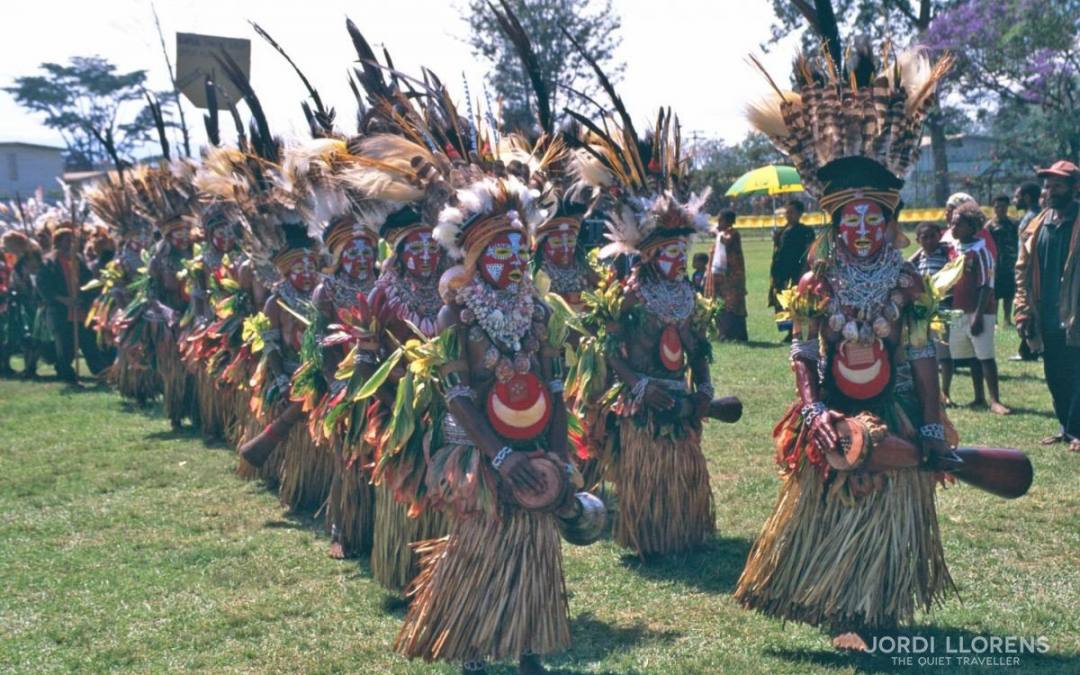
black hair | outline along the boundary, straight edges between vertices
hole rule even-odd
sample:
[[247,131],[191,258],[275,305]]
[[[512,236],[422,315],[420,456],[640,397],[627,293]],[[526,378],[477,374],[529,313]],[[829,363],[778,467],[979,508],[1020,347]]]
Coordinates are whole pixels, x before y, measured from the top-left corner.
[[703,252],[695,253],[692,260],[695,263],[699,261],[708,261],[709,255]]
[[1022,197],[1026,197],[1030,203],[1037,205],[1040,199],[1041,187],[1036,182],[1028,181],[1021,184],[1018,189]]
[[734,224],[737,220],[737,216],[736,212],[732,209],[723,209],[718,215],[718,221],[728,223]]
[[999,194],[993,198],[992,203],[996,205],[997,204],[1003,201],[1007,203],[1011,201],[1009,197],[1003,194]]
[[786,205],[791,206],[796,208],[801,215],[806,213],[806,205],[800,200],[796,199],[792,199],[787,201]]
[[916,235],[917,237],[922,235],[926,231],[931,229],[936,230],[940,235],[942,228],[937,222],[929,221],[923,221],[918,224],[915,229]]

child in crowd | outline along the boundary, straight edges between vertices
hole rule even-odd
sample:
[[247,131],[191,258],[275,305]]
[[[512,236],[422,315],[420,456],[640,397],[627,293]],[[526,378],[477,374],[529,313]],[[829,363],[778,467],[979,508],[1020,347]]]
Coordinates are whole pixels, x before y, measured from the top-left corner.
[[706,253],[695,253],[692,259],[693,272],[691,277],[691,281],[694,288],[698,293],[704,293],[705,289],[706,275],[706,270],[709,260],[709,255]]
[[[956,254],[955,249],[949,244],[942,242],[942,226],[935,222],[923,221],[916,228],[916,239],[920,248],[908,259],[923,276],[932,276],[941,270]],[[944,405],[953,405],[949,395],[953,371],[953,366],[948,346],[947,335],[935,342],[937,357],[942,369],[942,396]],[[940,301],[939,307],[944,311],[951,309],[951,293]]]
[[994,260],[985,243],[978,235],[987,220],[976,204],[963,204],[953,214],[952,233],[957,244],[958,254],[964,257],[963,273],[953,289],[952,308],[963,312],[951,322],[949,337],[949,351],[952,359],[978,358],[980,368],[972,368],[974,395],[973,407],[987,407],[983,384],[985,380],[990,399],[989,408],[994,414],[1005,415],[1011,412],[1000,401],[994,346],[995,322],[994,275]]

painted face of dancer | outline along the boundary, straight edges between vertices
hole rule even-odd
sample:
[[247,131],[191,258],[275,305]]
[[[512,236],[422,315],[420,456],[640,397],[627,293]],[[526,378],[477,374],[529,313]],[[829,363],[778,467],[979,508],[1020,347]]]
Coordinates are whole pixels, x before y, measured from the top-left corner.
[[191,229],[185,226],[181,226],[173,229],[167,234],[167,238],[171,246],[179,250],[187,250],[191,245]]
[[525,238],[521,233],[515,232],[498,234],[486,247],[478,262],[479,271],[483,279],[494,288],[503,289],[512,284],[520,283],[524,276],[528,260]]
[[866,258],[874,256],[884,246],[889,223],[880,205],[870,200],[858,199],[842,206],[838,228],[838,235],[841,243],[850,254],[858,258]]
[[426,279],[430,277],[438,267],[441,255],[441,250],[437,242],[432,238],[431,230],[425,229],[409,233],[402,243],[402,262],[406,271],[413,276]]
[[687,244],[685,240],[674,240],[661,245],[655,259],[656,268],[662,277],[669,280],[677,280],[685,275],[687,260]]
[[543,245],[544,259],[561,268],[569,267],[573,260],[576,248],[576,236],[569,232],[556,232],[545,238]]
[[238,238],[235,224],[228,223],[220,225],[212,230],[211,235],[211,242],[217,251],[224,253],[232,250],[236,245]]
[[287,277],[291,285],[297,290],[303,292],[311,292],[318,282],[318,262],[315,255],[310,252],[306,252],[291,264],[287,273]]
[[374,273],[375,252],[371,241],[364,237],[354,237],[341,254],[340,265],[343,272],[352,279],[357,280],[368,278]]

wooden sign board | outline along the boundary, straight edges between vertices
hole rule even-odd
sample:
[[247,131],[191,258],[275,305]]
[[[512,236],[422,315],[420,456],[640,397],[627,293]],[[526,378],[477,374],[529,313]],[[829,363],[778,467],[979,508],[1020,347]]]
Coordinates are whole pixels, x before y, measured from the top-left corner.
[[215,56],[220,56],[223,51],[229,54],[240,67],[246,76],[250,78],[250,62],[251,42],[247,39],[223,37],[177,32],[177,85],[181,92],[196,106],[203,109],[209,107],[205,91],[205,79],[209,76],[218,89],[218,109],[227,110],[229,101],[235,103],[241,99],[240,93],[222,73]]

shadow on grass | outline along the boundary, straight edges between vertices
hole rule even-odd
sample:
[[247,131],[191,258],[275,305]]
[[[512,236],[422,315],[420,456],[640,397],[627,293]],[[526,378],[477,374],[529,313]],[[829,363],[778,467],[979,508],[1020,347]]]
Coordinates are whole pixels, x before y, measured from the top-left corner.
[[193,439],[197,436],[197,432],[193,429],[189,427],[182,427],[179,429],[171,429],[160,431],[152,432],[145,435],[145,439],[160,441],[186,439]]
[[[765,653],[797,664],[812,665],[841,669],[852,669],[857,673],[909,673],[924,670],[936,670],[961,673],[984,673],[997,667],[1029,673],[1051,673],[1080,672],[1080,655],[1073,653],[1020,653],[1017,646],[1010,652],[1004,652],[1001,647],[994,653],[987,648],[981,653],[976,653],[973,647],[978,647],[983,640],[1013,638],[1018,645],[1019,637],[1034,641],[1035,636],[1011,636],[972,632],[967,630],[929,625],[917,625],[882,635],[892,637],[905,636],[926,638],[932,642],[934,649],[926,649],[921,653],[903,653],[897,652],[870,654],[841,653],[830,648],[807,650],[769,649]],[[1005,659],[1014,659],[1007,667]]]
[[622,565],[642,577],[655,580],[676,581],[706,592],[717,593],[728,593],[732,591],[741,573],[752,544],[751,539],[739,537],[713,537],[702,546],[690,552],[642,561],[635,554],[625,554],[620,561]]
[[742,342],[738,341],[718,341],[714,342],[714,348],[739,347],[753,349],[781,349],[787,346],[778,339],[774,341],[751,340]]
[[[572,646],[568,652],[545,659],[545,664],[550,666],[549,672],[569,675],[582,672],[573,668],[572,664],[598,662],[623,649],[644,644],[668,644],[683,636],[682,632],[667,630],[654,630],[639,622],[626,626],[615,626],[599,619],[592,612],[586,612],[571,619]],[[599,671],[589,670],[588,673],[611,673],[615,671]]]

